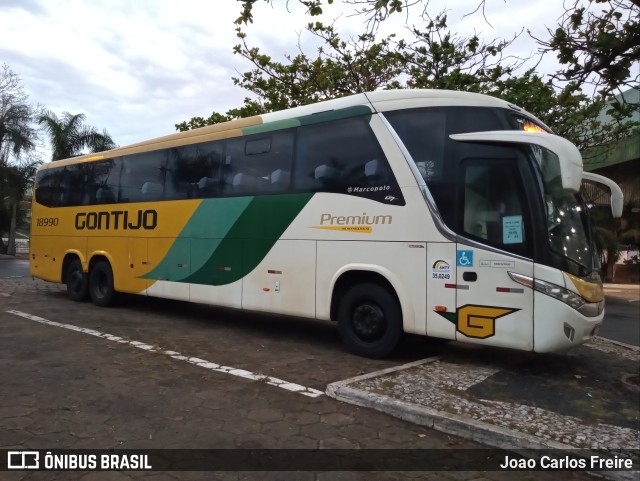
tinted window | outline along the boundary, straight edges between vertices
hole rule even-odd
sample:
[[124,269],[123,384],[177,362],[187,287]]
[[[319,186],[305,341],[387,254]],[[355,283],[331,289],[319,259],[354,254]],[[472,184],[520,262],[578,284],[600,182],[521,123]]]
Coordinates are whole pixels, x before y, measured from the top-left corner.
[[283,131],[265,135],[244,137],[227,141],[227,146],[222,174],[222,193],[226,195],[245,195],[249,194],[285,192],[289,190],[293,151],[293,131]]
[[459,175],[458,171],[461,159],[471,156],[482,156],[488,147],[455,141],[449,138],[451,134],[482,131],[509,129],[513,128],[505,113],[497,109],[473,107],[433,107],[431,108],[410,109],[388,112],[384,114],[406,147],[425,181],[432,195],[444,222],[454,230],[458,224],[457,220],[456,197]]
[[217,196],[220,192],[220,175],[224,150],[224,142],[206,142],[208,143],[190,145],[176,148],[171,150],[169,155],[168,180],[165,185],[165,198],[170,199],[204,198]]
[[115,203],[117,198],[121,161],[119,158],[86,163],[86,173],[84,176],[85,203],[83,205]]
[[166,174],[166,163],[167,151],[162,150],[136,154],[124,157],[120,183],[119,202],[140,202],[160,200],[164,199],[164,186]]
[[462,163],[463,183],[462,194],[461,231],[466,237],[473,238],[508,251],[523,255],[529,255],[527,232],[530,228],[522,192],[523,188],[520,181],[520,175],[515,160],[503,161],[491,159],[468,159]]
[[386,196],[393,197],[396,203],[402,204],[401,195],[385,156],[378,143],[365,118],[353,118],[337,121],[300,127],[298,133],[293,188],[302,191],[317,191],[347,193],[372,198],[376,200],[384,200]]
[[427,183],[441,181],[443,176],[443,169],[446,134],[446,112],[433,109],[425,109],[421,110],[409,110],[394,112],[389,115],[389,120],[411,155],[420,173]]
[[59,187],[60,173],[60,169],[46,169],[38,171],[36,178],[36,201],[41,204],[46,206],[53,207],[60,205],[60,191]]

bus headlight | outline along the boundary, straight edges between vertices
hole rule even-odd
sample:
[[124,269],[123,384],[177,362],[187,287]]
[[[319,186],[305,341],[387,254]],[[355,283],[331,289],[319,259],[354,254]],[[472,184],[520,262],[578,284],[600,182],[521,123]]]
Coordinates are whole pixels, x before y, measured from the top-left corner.
[[542,293],[559,300],[577,310],[581,308],[585,304],[585,300],[577,294],[561,286],[520,274],[509,272],[511,279],[518,283],[534,289]]

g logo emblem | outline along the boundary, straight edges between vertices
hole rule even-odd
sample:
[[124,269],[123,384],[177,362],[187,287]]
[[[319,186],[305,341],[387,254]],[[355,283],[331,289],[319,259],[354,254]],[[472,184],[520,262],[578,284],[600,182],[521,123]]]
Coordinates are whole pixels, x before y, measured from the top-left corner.
[[455,324],[457,331],[466,336],[471,338],[484,339],[495,335],[495,320],[499,318],[520,310],[520,309],[473,305],[466,305],[458,308],[456,314],[444,312],[436,312]]

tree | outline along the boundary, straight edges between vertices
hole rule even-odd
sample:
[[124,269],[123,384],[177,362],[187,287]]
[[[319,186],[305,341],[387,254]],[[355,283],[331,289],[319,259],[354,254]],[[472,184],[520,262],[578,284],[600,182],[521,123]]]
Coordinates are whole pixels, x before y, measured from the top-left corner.
[[551,75],[552,79],[561,83],[574,82],[578,87],[593,86],[600,97],[606,97],[626,88],[637,87],[640,79],[640,0],[573,0],[568,6],[556,29],[547,28],[550,35],[549,40],[535,38],[540,46],[542,53],[551,53],[555,54],[563,69]]
[[0,250],[10,255],[15,255],[15,239],[17,226],[23,214],[19,207],[21,201],[23,200],[26,193],[33,184],[37,168],[41,162],[37,159],[26,159],[22,158],[12,165],[0,165],[0,197],[8,207],[4,210],[4,214],[0,214],[0,240],[4,233],[8,233],[8,242],[6,247],[2,241],[0,241]]
[[24,152],[34,148],[38,133],[32,127],[34,109],[27,103],[28,97],[23,88],[19,77],[6,64],[0,70],[0,165],[7,165],[11,156],[19,157]]
[[[370,19],[366,32],[348,40],[343,40],[333,26],[315,22],[309,23],[306,30],[325,42],[314,56],[306,54],[298,44],[298,54],[285,56],[285,62],[277,61],[259,49],[249,46],[243,24],[251,21],[251,17],[241,17],[236,22],[240,44],[235,47],[234,52],[250,61],[255,68],[233,79],[234,83],[255,95],[252,99],[246,98],[242,107],[230,110],[224,114],[215,112],[208,118],[196,117],[175,126],[180,131],[233,119],[287,108],[354,93],[384,88],[433,88],[472,91],[497,96],[521,106],[540,118],[558,134],[569,139],[581,149],[604,145],[629,134],[636,124],[627,121],[627,116],[639,106],[627,105],[616,118],[618,122],[602,122],[599,115],[612,96],[590,96],[580,88],[584,85],[576,80],[567,82],[563,86],[555,85],[552,79],[546,80],[532,68],[520,73],[529,60],[508,55],[509,47],[519,34],[510,39],[482,40],[477,34],[466,37],[451,32],[447,26],[447,17],[444,11],[432,18],[426,11],[427,1],[361,0],[341,0],[345,3],[362,7],[359,12]],[[376,27],[389,15],[419,4],[424,7],[419,26],[409,27],[409,38],[397,40],[393,34],[382,39],[376,37]],[[334,2],[318,0],[300,1],[312,16],[320,13],[323,6]],[[484,9],[484,1],[479,1],[477,10]],[[250,10],[252,5],[245,3],[242,8]]]
[[[32,126],[36,110],[28,104],[28,97],[23,88],[19,77],[6,64],[0,70],[0,250],[15,255],[15,234],[19,211],[18,206],[27,188],[26,178],[32,178],[36,169],[26,167],[31,161],[23,162],[22,156],[33,149],[37,140],[37,132]],[[5,246],[1,236],[4,232],[8,232],[8,245]]]
[[361,92],[366,92],[382,88],[450,88],[480,91],[480,85],[511,71],[519,66],[519,59],[509,58],[511,63],[506,64],[501,52],[513,41],[481,42],[477,36],[461,37],[447,30],[446,15],[442,12],[432,20],[425,14],[427,20],[425,29],[412,28],[413,41],[397,40],[393,34],[378,40],[375,32],[366,32],[345,41],[333,26],[314,21],[308,24],[306,30],[324,42],[315,56],[307,55],[298,44],[298,54],[285,56],[286,62],[280,62],[256,48],[248,46],[246,34],[238,27],[237,32],[241,43],[234,48],[235,53],[250,61],[255,68],[233,79],[234,83],[255,95],[258,100],[246,98],[241,108],[229,110],[226,114],[214,113],[207,119],[196,117],[176,125],[177,130],[185,130],[236,118],[289,108]]
[[376,42],[374,34],[364,33],[348,41],[342,40],[333,26],[317,22],[308,24],[307,31],[323,40],[325,45],[319,48],[317,56],[313,58],[303,52],[299,46],[297,55],[285,55],[286,62],[278,62],[255,47],[249,47],[244,33],[238,29],[238,36],[241,43],[234,48],[234,52],[250,61],[256,68],[232,79],[234,83],[255,95],[258,100],[246,98],[242,106],[222,114],[215,112],[207,119],[196,117],[176,125],[177,130],[182,131],[229,120],[285,109],[381,88],[400,87],[396,79],[401,72],[400,63],[401,57],[390,48],[393,35]]
[[52,111],[46,111],[38,117],[38,121],[49,135],[52,153],[52,161],[59,160],[75,156],[81,155],[84,149],[88,149],[91,152],[98,152],[115,148],[116,145],[105,129],[100,134],[95,127],[82,125],[85,119],[85,114],[77,114],[73,115],[67,112],[63,112],[62,118],[58,118]]
[[460,90],[476,92],[487,92],[493,84],[503,77],[511,75],[528,60],[504,55],[506,50],[519,35],[515,35],[509,40],[495,39],[487,43],[483,41],[476,35],[462,37],[448,29],[446,12],[441,12],[433,18],[425,11],[422,16],[424,28],[413,27],[409,30],[415,39],[411,41],[400,40],[395,47],[400,53],[402,60],[402,72],[408,75],[407,86],[411,88],[426,88]]
[[[375,25],[383,21],[392,14],[406,11],[410,7],[415,5],[426,4],[424,8],[428,5],[428,0],[342,0],[342,4],[352,5],[357,7],[357,13],[365,16],[369,26],[375,29]],[[334,3],[334,0],[299,0],[297,1],[307,9],[307,13],[311,16],[316,16],[320,15],[324,12],[323,7],[324,4],[330,5]],[[253,5],[258,0],[243,0],[240,14],[235,22],[237,25],[253,23]],[[478,9],[484,6],[485,0],[479,0]],[[264,0],[268,3],[273,3],[273,0]]]

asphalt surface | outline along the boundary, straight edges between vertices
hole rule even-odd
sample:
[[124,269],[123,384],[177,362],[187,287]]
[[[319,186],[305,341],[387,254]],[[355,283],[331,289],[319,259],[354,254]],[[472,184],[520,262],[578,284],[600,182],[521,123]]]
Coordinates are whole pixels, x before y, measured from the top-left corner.
[[640,287],[622,286],[624,287],[607,287],[606,292],[606,297],[605,320],[599,335],[606,338],[640,347]]

